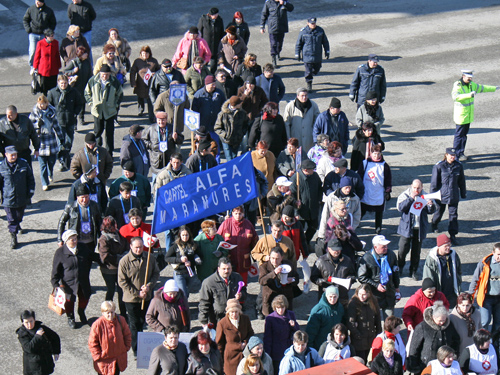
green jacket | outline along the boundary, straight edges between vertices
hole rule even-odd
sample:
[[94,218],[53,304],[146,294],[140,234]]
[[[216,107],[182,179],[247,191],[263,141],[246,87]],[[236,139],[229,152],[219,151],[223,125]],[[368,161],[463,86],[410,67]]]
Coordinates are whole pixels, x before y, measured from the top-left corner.
[[452,97],[454,101],[454,122],[458,125],[462,125],[472,123],[474,119],[474,98],[471,93],[474,91],[477,93],[488,92],[495,92],[497,87],[493,86],[481,85],[474,82],[471,82],[467,85],[463,83],[462,78],[454,83],[452,93]]
[[309,336],[309,346],[317,350],[319,349],[323,342],[327,340],[327,337],[333,327],[337,324],[342,322],[344,313],[344,309],[342,305],[339,301],[333,306],[328,303],[325,292],[323,294],[319,302],[315,305],[311,311],[309,319],[306,327],[306,331]]
[[120,83],[117,78],[111,75],[104,88],[103,92],[100,79],[100,73],[98,73],[89,79],[84,94],[86,101],[91,108],[91,114],[96,117],[107,119],[117,115],[119,105],[123,98],[123,91]]
[[134,195],[141,201],[142,206],[146,208],[150,206],[152,196],[151,191],[151,187],[149,182],[147,178],[141,175],[136,173],[133,180],[128,179],[123,175],[115,180],[113,182],[110,187],[108,195],[111,200],[114,197],[119,195],[119,187],[121,183],[127,181],[131,183],[136,191],[138,192]]
[[220,257],[227,257],[228,255],[228,250],[220,248],[221,256],[217,257],[213,254],[217,249],[220,242],[224,240],[222,236],[217,233],[212,241],[207,238],[204,232],[202,232],[193,240],[197,243],[197,248],[196,252],[202,260],[202,265],[196,265],[196,269],[198,277],[201,282],[210,276],[216,271]]

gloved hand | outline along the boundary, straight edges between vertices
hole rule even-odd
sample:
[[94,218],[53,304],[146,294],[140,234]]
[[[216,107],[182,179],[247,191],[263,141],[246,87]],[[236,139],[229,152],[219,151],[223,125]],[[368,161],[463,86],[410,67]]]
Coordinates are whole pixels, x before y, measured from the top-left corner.
[[301,60],[301,56],[299,55],[295,55],[295,58],[298,59],[296,60],[300,62]]
[[354,102],[355,98],[354,95],[349,95],[349,99]]
[[500,90],[500,86],[496,86],[496,90]]
[[386,201],[389,201],[391,198],[391,196],[390,192],[385,192],[384,196]]
[[471,97],[474,97],[476,93],[476,91],[472,91],[471,93]]
[[395,297],[396,302],[399,302],[401,299],[401,294],[400,292],[396,292]]
[[380,99],[379,102],[381,104],[385,101],[385,97],[384,97]]
[[329,50],[328,52],[325,52],[325,59],[327,59],[328,61],[330,54]]

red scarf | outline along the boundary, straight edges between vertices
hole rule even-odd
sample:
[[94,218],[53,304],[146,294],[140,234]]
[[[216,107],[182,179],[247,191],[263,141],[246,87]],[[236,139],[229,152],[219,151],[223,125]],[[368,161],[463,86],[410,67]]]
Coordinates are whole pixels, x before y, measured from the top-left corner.
[[209,241],[213,241],[215,237],[215,235],[211,237],[206,233],[204,233],[206,237]]
[[264,120],[268,120],[268,119],[270,120],[275,119],[276,116],[272,116],[272,114],[267,113],[269,112],[264,112],[262,118]]

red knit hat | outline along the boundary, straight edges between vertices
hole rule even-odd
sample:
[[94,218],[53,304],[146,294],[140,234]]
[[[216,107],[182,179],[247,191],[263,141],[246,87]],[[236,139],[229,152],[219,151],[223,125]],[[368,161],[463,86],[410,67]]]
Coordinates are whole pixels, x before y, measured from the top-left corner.
[[437,237],[437,246],[439,247],[449,243],[451,243],[451,241],[449,237],[445,234],[442,234]]

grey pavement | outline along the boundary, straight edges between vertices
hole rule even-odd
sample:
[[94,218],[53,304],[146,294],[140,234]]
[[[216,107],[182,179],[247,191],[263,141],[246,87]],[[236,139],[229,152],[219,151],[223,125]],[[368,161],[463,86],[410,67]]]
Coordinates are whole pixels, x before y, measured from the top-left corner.
[[[294,2],[296,9],[290,16],[290,33],[286,36],[281,66],[277,71],[284,79],[287,90],[286,101],[292,100],[296,88],[304,85],[303,65],[292,59],[297,35],[309,16],[318,16],[318,25],[325,28],[331,44],[331,60],[324,62],[321,74],[315,79],[311,98],[318,103],[321,111],[325,111],[332,96],[338,96],[349,119],[354,120],[356,107],[347,97],[350,81],[357,66],[365,61],[368,53],[378,53],[388,79],[387,99],[383,106],[386,119],[382,134],[387,150],[384,155],[393,172],[393,193],[384,217],[383,234],[391,239],[390,249],[397,250],[399,215],[395,207],[396,197],[416,178],[421,178],[428,191],[432,166],[443,158],[444,148],[452,146],[453,132],[451,88],[463,68],[474,68],[476,82],[500,86],[498,71],[498,24],[500,5],[498,1],[385,1],[349,1],[305,0]],[[20,325],[19,314],[25,308],[35,309],[38,318],[62,336],[62,352],[55,374],[93,374],[92,360],[87,346],[89,327],[70,330],[64,319],[47,309],[52,258],[55,248],[57,223],[73,179],[69,173],[55,173],[55,181],[47,193],[41,190],[37,160],[33,167],[38,186],[32,205],[28,210],[23,226],[29,232],[19,236],[21,245],[18,250],[10,251],[4,211],[0,211],[0,231],[3,241],[0,251],[0,314],[1,350],[4,360],[0,361],[2,373],[20,374],[22,370],[21,349],[14,331]],[[259,33],[258,25],[263,1],[244,2],[223,0],[209,4],[198,0],[188,2],[92,0],[98,14],[93,33],[95,59],[100,53],[100,47],[107,39],[107,29],[116,26],[131,43],[134,59],[142,45],[149,44],[156,58],[172,57],[181,34],[213,5],[218,5],[226,25],[236,9],[242,11],[252,27],[249,51],[257,54],[260,65],[270,62],[268,37]],[[491,250],[494,243],[499,242],[499,163],[498,106],[500,93],[477,94],[475,118],[469,137],[466,154],[471,157],[464,164],[468,188],[467,199],[459,204],[460,245],[455,247],[462,260],[466,290],[476,263]],[[0,112],[9,104],[15,104],[21,113],[29,113],[36,100],[30,93],[27,59],[28,39],[21,22],[27,4],[18,0],[0,0]],[[121,139],[133,123],[147,124],[146,118],[138,118],[135,97],[127,83],[115,139],[118,152]],[[94,292],[87,310],[87,317],[99,317],[105,289],[99,270],[94,268],[90,275]],[[59,22],[55,37],[61,41],[67,29],[66,4],[63,0],[46,0],[55,11]],[[300,324],[305,325],[308,313],[318,299],[315,291],[300,297],[295,305]],[[396,307],[399,316],[406,300],[418,287],[419,282],[411,281],[405,271],[401,290],[404,298]],[[374,217],[366,216],[359,231],[363,240],[369,243],[373,234]],[[82,147],[84,135],[93,128],[89,122],[77,134],[73,151]],[[430,234],[423,247],[422,260],[435,244],[436,234]],[[126,374],[145,374],[146,370],[136,370],[131,353]],[[191,297],[191,311],[196,318],[198,293]],[[263,321],[252,320],[256,333],[263,333]],[[168,268],[162,272],[162,283],[172,274]],[[257,289],[255,281],[248,289],[255,296]],[[116,166],[111,177],[118,177],[122,171]],[[316,258],[313,254],[307,261],[311,266]],[[198,320],[193,320],[193,330],[199,328]],[[439,227],[446,232],[447,219]],[[250,317],[255,320],[255,312],[248,310]]]

